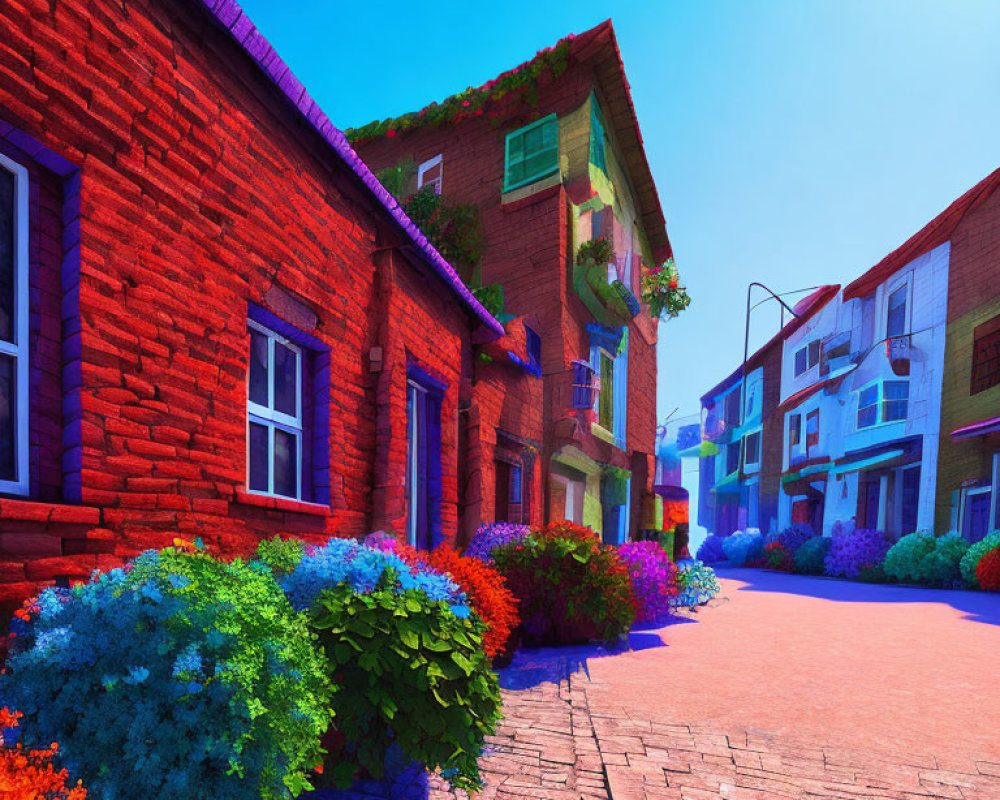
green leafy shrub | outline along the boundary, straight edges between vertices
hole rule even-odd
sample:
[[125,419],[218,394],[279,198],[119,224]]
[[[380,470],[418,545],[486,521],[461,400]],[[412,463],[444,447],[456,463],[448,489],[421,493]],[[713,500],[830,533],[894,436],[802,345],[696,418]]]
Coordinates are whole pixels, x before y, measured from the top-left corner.
[[481,786],[478,764],[486,736],[492,734],[500,716],[501,702],[497,681],[483,648],[484,625],[476,616],[458,617],[444,600],[431,600],[423,590],[399,588],[396,571],[389,567],[371,593],[358,593],[346,582],[322,591],[308,614],[321,639],[331,670],[343,688],[335,697],[336,727],[347,738],[357,762],[375,777],[381,777],[387,751],[395,742],[408,756],[433,768],[448,770],[453,787],[474,790]]
[[612,641],[629,630],[637,612],[628,570],[613,547],[601,544],[591,529],[566,522],[558,522],[531,533],[526,539],[510,541],[492,549],[495,567],[507,580],[507,586],[518,600],[522,623],[523,641],[530,645],[581,643],[592,640]]
[[921,582],[923,578],[923,561],[935,550],[935,538],[932,533],[924,532],[915,532],[902,537],[888,549],[884,561],[884,568],[885,574],[901,582]]
[[472,294],[484,307],[493,316],[499,319],[504,313],[504,290],[502,285],[498,284],[492,284],[472,289]]
[[577,264],[584,264],[590,262],[597,264],[607,264],[615,260],[616,256],[612,244],[608,238],[604,236],[600,236],[595,239],[581,243],[577,251],[576,260]]
[[831,537],[817,536],[806,541],[799,546],[794,556],[795,571],[800,574],[821,575],[825,570],[825,559],[829,552],[832,545]]
[[980,560],[984,554],[1000,545],[1000,531],[993,531],[978,542],[971,544],[960,562],[960,571],[963,579],[970,587],[980,588],[979,580],[976,576],[976,571]]
[[204,553],[184,553],[169,549],[145,552],[125,569],[115,569],[71,590],[47,589],[37,598],[0,682],[0,693],[23,713],[22,740],[30,747],[59,741],[62,764],[84,781],[93,796],[129,800],[153,797],[200,800],[210,786],[212,796],[237,800],[283,800],[309,787],[304,774],[320,763],[320,737],[329,725],[332,689],[321,654],[303,616],[298,615],[264,566],[221,562]]
[[[456,267],[468,267],[477,263],[481,256],[483,238],[478,207],[474,205],[450,204],[430,188],[424,188],[400,204],[405,212],[427,237],[443,258]],[[468,283],[468,275],[464,273],[463,278]]]
[[920,579],[927,584],[949,587],[961,583],[962,577],[960,568],[961,560],[969,548],[969,543],[958,532],[954,531],[936,538],[934,550],[926,556],[921,565]]
[[261,541],[253,555],[253,559],[267,566],[274,575],[276,579],[280,579],[292,573],[302,559],[305,549],[302,541],[294,538],[281,539],[278,535],[273,538]]

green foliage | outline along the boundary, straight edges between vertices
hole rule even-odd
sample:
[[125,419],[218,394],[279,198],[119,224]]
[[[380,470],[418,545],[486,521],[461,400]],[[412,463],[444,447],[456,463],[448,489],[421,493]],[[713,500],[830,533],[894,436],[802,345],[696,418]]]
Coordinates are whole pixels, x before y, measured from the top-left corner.
[[672,257],[658,267],[648,268],[643,264],[641,284],[642,301],[649,307],[651,316],[655,318],[673,318],[690,305],[691,300],[684,287],[679,286],[679,275]]
[[961,582],[962,576],[960,568],[961,560],[969,548],[969,544],[958,532],[954,531],[936,538],[934,551],[926,556],[921,566],[921,580],[927,584],[946,586],[952,586]]
[[484,737],[493,733],[502,708],[498,684],[482,645],[485,626],[476,616],[458,617],[444,601],[431,601],[424,592],[413,589],[399,591],[386,584],[395,582],[391,569],[371,594],[359,594],[344,582],[322,591],[308,614],[327,655],[329,667],[342,689],[333,699],[337,729],[354,745],[357,762],[375,776],[381,778],[386,751],[394,742],[410,757],[434,769],[456,770],[450,781],[454,787],[473,790],[481,786],[477,760],[483,749]]
[[496,113],[489,108],[506,98],[505,107],[526,103],[533,107],[537,105],[537,84],[545,77],[558,78],[566,69],[570,41],[564,40],[554,47],[541,52],[531,61],[507,72],[479,88],[469,88],[438,103],[433,103],[419,112],[412,112],[397,118],[375,121],[361,127],[345,129],[345,135],[351,143],[366,141],[375,137],[387,136],[428,125],[456,122],[486,113],[487,118],[495,118]]
[[[454,266],[471,266],[480,260],[483,239],[478,207],[474,205],[450,205],[428,186],[401,203],[401,207],[426,236],[442,256]],[[468,283],[468,275],[462,276]]]
[[976,572],[979,562],[985,553],[1000,546],[1000,530],[992,532],[978,542],[971,544],[960,562],[960,571],[963,579],[970,587],[980,588],[979,580],[976,576]]
[[385,168],[376,175],[380,183],[397,199],[403,199],[406,195],[408,182],[416,173],[417,169],[416,164],[409,159],[396,165]]
[[576,262],[581,265],[586,264],[588,261],[594,264],[607,264],[614,261],[616,257],[612,244],[606,237],[602,236],[595,239],[582,243],[579,247],[576,256]]
[[254,554],[253,559],[267,566],[278,581],[283,577],[292,573],[303,557],[304,547],[302,541],[294,538],[283,539],[278,535],[270,539],[261,541]]
[[884,570],[887,575],[901,582],[921,582],[923,578],[922,565],[925,558],[935,550],[935,538],[932,533],[924,532],[915,532],[902,537],[888,550],[884,562]]
[[27,631],[16,636],[17,649],[2,680],[2,696],[23,711],[22,738],[28,746],[59,741],[61,759],[95,796],[127,800],[154,797],[200,800],[211,785],[212,796],[237,800],[285,800],[309,787],[305,775],[321,761],[320,736],[329,727],[331,687],[323,660],[303,616],[295,613],[281,589],[262,565],[220,562],[203,552],[190,554],[168,549],[143,553],[127,570],[117,569],[71,589],[43,591]]
[[795,571],[801,574],[823,575],[825,569],[825,558],[829,552],[832,545],[831,537],[817,536],[806,541],[799,546],[794,555]]
[[492,285],[483,286],[472,290],[472,293],[476,298],[495,318],[499,318],[504,312],[504,295],[503,286],[499,284],[490,284]]

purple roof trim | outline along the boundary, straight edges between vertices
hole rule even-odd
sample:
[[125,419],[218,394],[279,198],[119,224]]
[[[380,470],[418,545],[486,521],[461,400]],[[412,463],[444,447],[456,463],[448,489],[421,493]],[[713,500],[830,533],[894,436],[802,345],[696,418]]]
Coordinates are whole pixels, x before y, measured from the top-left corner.
[[955,440],[965,439],[1000,431],[1000,417],[994,417],[959,428],[951,432],[951,437]]
[[484,327],[498,338],[506,334],[503,327],[472,294],[451,265],[440,254],[400,207],[397,201],[379,182],[369,168],[356,153],[340,130],[336,128],[262,34],[252,23],[239,4],[233,0],[197,0],[207,9],[291,102],[341,159],[361,180],[415,244],[429,264],[473,312]]

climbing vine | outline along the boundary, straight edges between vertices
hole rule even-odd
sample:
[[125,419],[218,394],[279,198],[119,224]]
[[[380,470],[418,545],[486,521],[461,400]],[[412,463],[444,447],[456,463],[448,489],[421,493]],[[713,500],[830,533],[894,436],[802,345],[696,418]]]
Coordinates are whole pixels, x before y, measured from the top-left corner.
[[350,142],[357,143],[385,136],[390,137],[408,130],[430,125],[458,122],[485,114],[490,119],[497,118],[497,112],[489,110],[490,105],[506,98],[511,102],[524,102],[533,107],[537,106],[537,88],[543,78],[557,78],[566,71],[570,42],[568,37],[554,47],[540,51],[534,59],[507,72],[478,88],[469,88],[447,98],[440,103],[433,103],[418,112],[411,112],[398,117],[372,122],[357,128],[349,128],[343,131]]

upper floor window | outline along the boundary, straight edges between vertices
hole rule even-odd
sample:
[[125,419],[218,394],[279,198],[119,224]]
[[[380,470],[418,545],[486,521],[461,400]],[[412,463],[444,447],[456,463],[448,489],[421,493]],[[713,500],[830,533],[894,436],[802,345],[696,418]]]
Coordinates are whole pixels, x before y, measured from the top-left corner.
[[28,312],[29,294],[28,271],[28,173],[24,167],[0,155],[0,492],[25,495],[29,489],[28,394]]
[[753,466],[759,464],[760,458],[761,432],[757,431],[748,435],[745,440],[745,462],[746,466]]
[[820,348],[820,344],[819,340],[815,340],[796,351],[794,365],[794,375],[797,377],[813,367],[819,362]]
[[726,451],[726,474],[731,474],[737,470],[739,466],[740,442],[738,439],[736,442],[728,443]]
[[525,324],[526,344],[526,350],[528,358],[528,363],[540,376],[541,372],[541,342],[539,334],[532,328]]
[[892,292],[888,296],[887,314],[886,337],[891,338],[903,335],[906,331],[906,312],[908,285],[904,284]]
[[248,375],[248,488],[250,492],[301,499],[303,427],[302,402],[302,349],[275,332],[250,319],[248,323],[251,345]]
[[442,155],[439,154],[419,165],[417,175],[417,189],[419,190],[425,187],[431,187],[436,195],[442,194],[442,184],[443,166]]
[[819,409],[815,409],[806,415],[806,440],[807,456],[813,448],[818,447],[819,441]]
[[557,172],[559,167],[558,121],[556,115],[552,114],[546,117],[507,135],[505,149],[505,167],[504,190],[510,190],[535,181]]
[[592,93],[590,100],[591,104],[591,120],[589,156],[590,163],[599,168],[606,171],[605,138],[603,116],[596,98]]
[[599,362],[600,390],[598,405],[598,422],[606,431],[612,431],[614,426],[614,357],[609,355],[607,351],[600,349],[598,355]]
[[800,445],[801,439],[801,424],[802,422],[800,414],[791,414],[789,418],[788,443],[789,447],[789,459],[791,460],[792,452]]
[[1000,314],[987,322],[975,328],[974,333],[973,358],[970,394],[975,394],[1000,384]]
[[[876,383],[863,389],[858,395],[857,428],[861,429],[871,427],[877,424],[905,420],[907,415],[909,383],[905,381],[886,381],[880,384]],[[878,415],[881,406],[881,419]]]
[[724,416],[725,421],[728,426],[735,426],[740,424],[740,390],[733,390],[725,397]]

